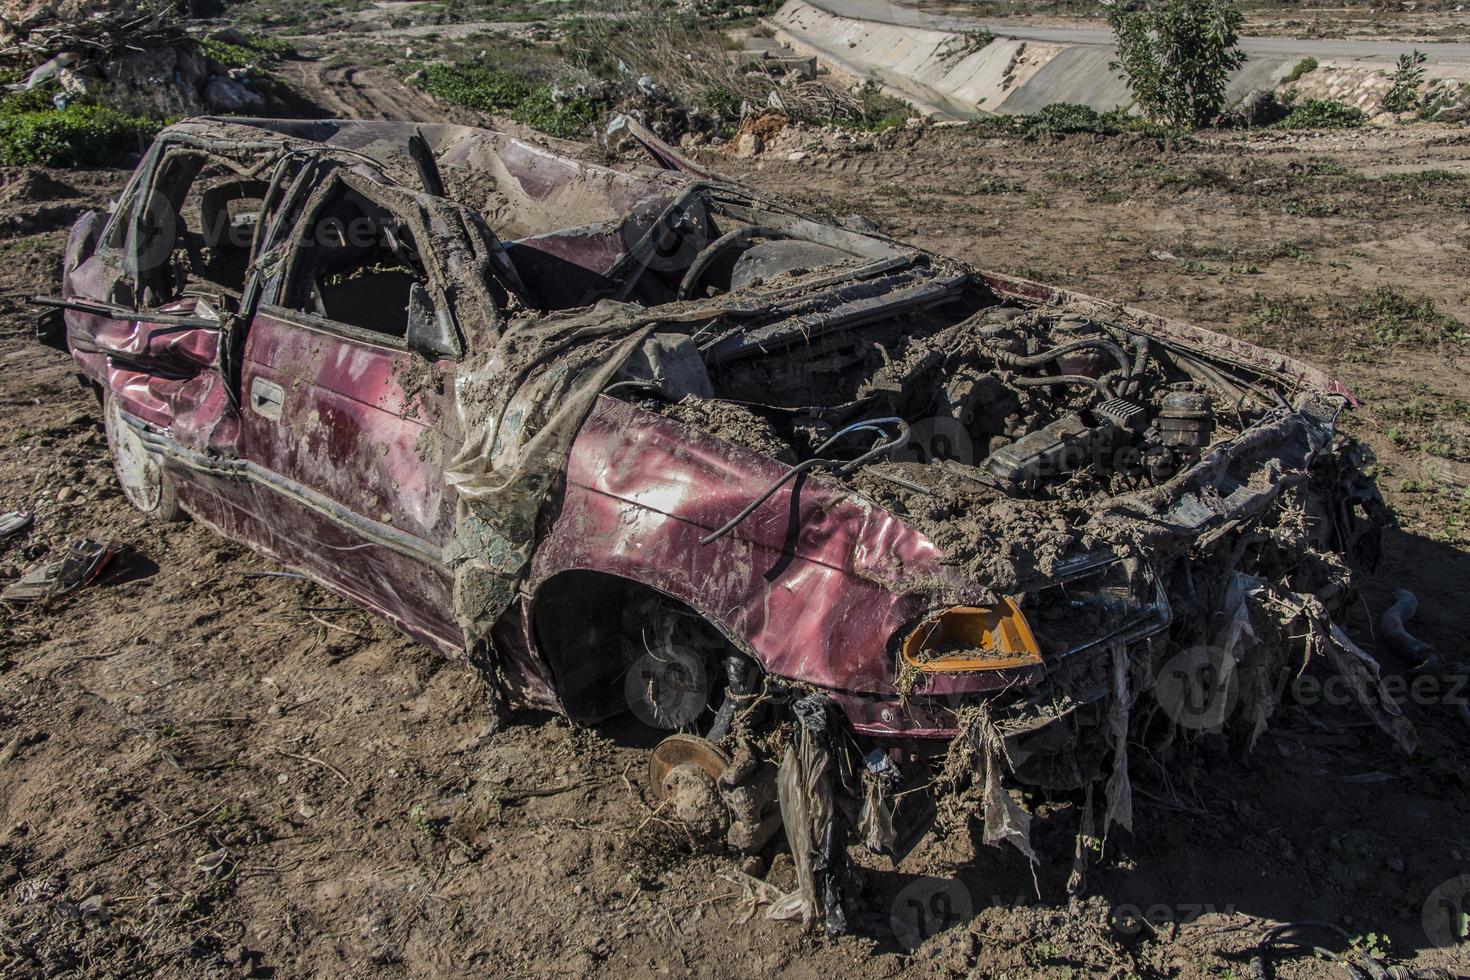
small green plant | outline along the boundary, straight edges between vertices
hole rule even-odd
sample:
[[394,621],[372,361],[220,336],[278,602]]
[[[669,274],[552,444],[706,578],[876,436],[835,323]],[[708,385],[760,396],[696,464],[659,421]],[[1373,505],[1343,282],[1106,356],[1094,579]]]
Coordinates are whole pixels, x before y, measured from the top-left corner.
[[441,834],[441,828],[437,822],[428,818],[422,805],[417,803],[410,808],[409,817],[416,831],[429,840],[437,840]]
[[996,176],[987,176],[978,182],[973,189],[973,193],[983,195],[1002,195],[1025,192],[1026,187],[1024,183],[1006,180]]
[[1194,129],[1216,121],[1225,103],[1228,74],[1246,61],[1237,41],[1243,17],[1233,0],[1167,0],[1160,8],[1129,9],[1121,3],[1109,7],[1108,20],[1114,32],[1118,56],[1111,66],[1123,76],[1140,107],[1152,120],[1183,129]]
[[1308,99],[1296,105],[1286,117],[1271,127],[1278,129],[1335,129],[1360,127],[1365,124],[1367,117],[1362,110],[1334,100],[1322,99]]
[[1419,106],[1419,90],[1425,78],[1424,64],[1427,60],[1427,55],[1415,48],[1412,52],[1400,55],[1394,72],[1391,77],[1391,86],[1380,101],[1380,107],[1389,112],[1400,113],[1409,111]]
[[1293,83],[1298,81],[1305,75],[1315,70],[1318,66],[1318,61],[1314,57],[1308,56],[1298,61],[1291,71],[1284,80],[1287,83]]
[[1387,937],[1379,934],[1371,932],[1351,939],[1350,946],[1353,952],[1367,956],[1375,960],[1380,960],[1388,956]]

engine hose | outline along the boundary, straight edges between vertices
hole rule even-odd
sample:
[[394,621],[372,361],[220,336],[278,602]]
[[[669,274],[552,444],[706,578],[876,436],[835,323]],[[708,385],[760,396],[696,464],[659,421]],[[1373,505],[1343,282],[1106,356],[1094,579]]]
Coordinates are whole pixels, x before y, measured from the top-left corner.
[[1145,376],[1149,349],[1149,339],[1141,334],[1133,338],[1132,344],[1135,354],[1131,377],[1121,390],[1123,394],[1129,397],[1135,397],[1140,394]]
[[1105,398],[1114,398],[1114,393],[1103,380],[1080,375],[1057,375],[1055,376],[1025,377],[1011,377],[1008,383],[1022,387],[1048,387],[1062,385],[1085,385],[1093,388]]
[[752,225],[738,228],[718,237],[707,245],[695,256],[682,279],[675,297],[681,301],[689,299],[714,261],[730,248],[740,245],[753,238],[764,238],[769,240],[786,239],[793,237],[780,229],[763,225]]
[[1399,655],[1419,666],[1434,662],[1434,651],[1429,644],[1411,635],[1404,626],[1417,612],[1417,597],[1409,590],[1399,589],[1394,592],[1395,603],[1383,612],[1379,623],[1380,631],[1387,646]]
[[817,453],[824,452],[838,440],[855,432],[869,430],[881,431],[881,425],[892,425],[898,428],[898,434],[891,440],[881,443],[855,459],[847,461],[815,457],[794,465],[726,523],[700,540],[700,545],[708,545],[729,533],[789,481],[801,474],[819,468],[829,468],[841,474],[850,473],[875,458],[907,445],[910,433],[909,426],[899,418],[883,418],[854,423],[840,430],[818,447]]
[[992,351],[992,355],[998,364],[1007,367],[1019,369],[1039,367],[1073,351],[1091,348],[1103,350],[1115,359],[1125,379],[1131,378],[1133,371],[1133,362],[1118,344],[1102,338],[1081,338],[1034,355],[1018,355],[1003,351]]

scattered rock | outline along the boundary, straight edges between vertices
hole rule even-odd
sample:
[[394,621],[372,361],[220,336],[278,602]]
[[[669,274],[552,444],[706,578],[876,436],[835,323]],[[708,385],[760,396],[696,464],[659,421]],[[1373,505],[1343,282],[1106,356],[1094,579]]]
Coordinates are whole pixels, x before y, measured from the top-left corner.
[[266,103],[264,97],[248,89],[245,85],[233,78],[217,75],[211,77],[205,88],[204,95],[205,101],[212,110],[220,112],[236,112],[262,109]]
[[734,142],[733,156],[740,159],[756,157],[764,150],[764,142],[759,135],[753,132],[746,132],[739,135]]

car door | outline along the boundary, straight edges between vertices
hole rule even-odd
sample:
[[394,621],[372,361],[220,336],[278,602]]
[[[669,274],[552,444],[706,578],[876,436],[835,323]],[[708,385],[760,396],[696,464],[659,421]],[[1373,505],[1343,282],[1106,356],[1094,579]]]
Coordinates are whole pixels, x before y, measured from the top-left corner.
[[463,646],[451,609],[452,580],[441,558],[453,530],[453,507],[443,479],[444,458],[458,430],[449,397],[462,344],[452,326],[453,312],[433,266],[419,251],[426,230],[401,209],[401,196],[371,183],[329,174],[305,202],[281,255],[279,272],[264,290],[244,340],[239,377],[241,409],[238,449],[260,488],[262,513],[259,546],[306,569],[423,639],[450,650]]
[[230,408],[217,366],[221,323],[237,306],[251,260],[254,227],[267,185],[257,174],[269,161],[269,151],[243,151],[228,158],[197,147],[176,145],[164,137],[151,148],[110,216],[87,214],[74,227],[65,253],[61,297],[41,301],[62,312],[63,327],[53,341],[71,352],[81,367],[127,415],[167,432],[172,439],[197,451],[219,449],[211,441]]

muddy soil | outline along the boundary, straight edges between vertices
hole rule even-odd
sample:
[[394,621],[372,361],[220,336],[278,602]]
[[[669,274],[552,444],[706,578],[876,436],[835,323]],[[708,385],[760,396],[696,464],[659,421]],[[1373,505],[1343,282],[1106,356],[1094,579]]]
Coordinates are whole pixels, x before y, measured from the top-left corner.
[[[318,588],[192,524],[149,525],[126,505],[111,473],[96,402],[73,382],[66,358],[33,343],[22,295],[52,289],[69,213],[105,202],[126,176],[112,171],[4,177],[66,184],[70,197],[0,203],[0,406],[0,510],[35,510],[35,528],[0,546],[4,582],[73,535],[117,539],[122,553],[98,584],[44,608],[0,608],[0,966],[5,975],[485,975],[1244,976],[1260,934],[1276,922],[1327,920],[1397,962],[1470,974],[1466,946],[1438,948],[1422,917],[1435,888],[1470,871],[1470,731],[1450,703],[1467,695],[1448,680],[1406,706],[1425,744],[1406,761],[1341,697],[1299,689],[1249,756],[1206,742],[1175,758],[1137,761],[1133,833],[1114,832],[1080,902],[1067,901],[1076,801],[1032,799],[1040,867],[980,843],[978,830],[924,843],[894,873],[856,851],[865,916],[856,935],[829,942],[752,912],[747,872],[790,888],[790,860],[689,853],[686,836],[650,807],[645,766],[650,732],[624,723],[582,732],[551,716],[523,713],[496,735],[475,677]],[[1413,588],[1424,601],[1414,630],[1451,658],[1465,656],[1467,374],[1456,341],[1426,342],[1402,313],[1385,344],[1380,286],[1432,301],[1440,313],[1470,322],[1467,183],[1388,174],[1470,170],[1466,132],[1418,128],[1331,136],[1208,136],[1188,145],[1080,137],[1037,142],[981,140],[960,129],[894,134],[802,162],[710,160],[756,186],[841,214],[870,212],[890,231],[986,267],[1015,271],[1266,341],[1336,370],[1365,401],[1352,425],[1381,452],[1384,483],[1404,519],[1350,629],[1375,651],[1369,620],[1395,586]],[[1282,957],[1276,976],[1319,977],[1330,965],[1308,957]],[[366,92],[361,110],[418,109],[394,89]],[[1329,933],[1310,937],[1341,952],[1347,943]]]

